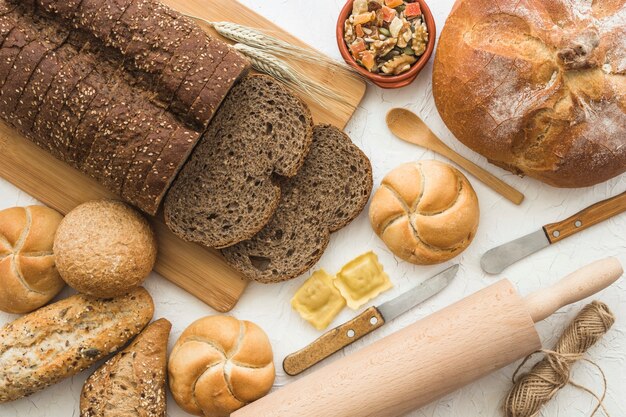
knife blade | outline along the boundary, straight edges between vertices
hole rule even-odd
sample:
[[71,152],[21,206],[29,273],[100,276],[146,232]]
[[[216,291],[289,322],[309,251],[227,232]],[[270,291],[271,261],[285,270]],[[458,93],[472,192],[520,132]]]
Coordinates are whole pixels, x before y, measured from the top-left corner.
[[500,273],[509,266],[522,259],[550,245],[550,241],[543,228],[535,232],[494,248],[486,252],[482,257],[480,263],[483,270],[490,274],[496,274]]
[[370,307],[353,319],[329,331],[304,348],[286,357],[283,362],[283,368],[287,374],[293,376],[300,373],[377,329],[383,325],[437,294],[447,287],[458,272],[460,265],[456,264],[419,284],[401,295],[376,307]]
[[543,226],[540,230],[494,248],[486,252],[481,259],[481,267],[486,273],[493,274],[500,273],[509,266],[526,257],[542,249],[612,217],[626,211],[626,191],[616,196],[595,204],[562,221]]

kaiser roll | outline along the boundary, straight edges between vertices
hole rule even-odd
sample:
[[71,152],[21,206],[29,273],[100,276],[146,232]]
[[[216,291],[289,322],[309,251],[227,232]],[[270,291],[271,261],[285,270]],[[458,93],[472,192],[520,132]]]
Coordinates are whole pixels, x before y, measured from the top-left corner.
[[517,174],[526,174],[557,187],[583,187],[600,183],[626,171],[626,0],[579,1],[561,0],[465,0],[457,3],[447,21],[440,38],[434,65],[433,90],[436,105],[444,121],[458,139],[496,164]]
[[0,310],[11,313],[28,313],[46,304],[59,293],[65,284],[59,275],[55,263],[55,258],[52,251],[55,232],[62,219],[62,215],[52,209],[41,206],[31,206],[27,207],[15,207],[0,211]]
[[103,200],[84,203],[68,213],[59,226],[54,243],[54,250],[59,272],[64,280],[73,288],[82,293],[96,297],[106,298],[122,295],[141,284],[152,270],[156,259],[157,248],[155,238],[148,222],[139,213],[122,202]]
[[370,221],[375,232],[395,255],[406,261],[418,264],[434,264],[446,261],[456,256],[468,247],[475,236],[479,221],[479,207],[477,197],[472,187],[464,175],[452,166],[436,161],[423,161],[400,165],[383,178],[382,184],[373,196],[369,211]]
[[275,373],[271,345],[264,331],[253,323],[225,316],[211,316],[195,321],[183,332],[171,353],[168,366],[170,388],[174,398],[180,407],[191,414],[208,417],[226,417],[236,410],[268,393],[274,383]]

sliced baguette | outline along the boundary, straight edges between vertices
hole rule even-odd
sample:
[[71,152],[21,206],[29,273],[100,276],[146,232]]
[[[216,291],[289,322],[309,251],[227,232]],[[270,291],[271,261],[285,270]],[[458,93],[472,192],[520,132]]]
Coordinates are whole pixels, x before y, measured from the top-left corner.
[[371,163],[364,153],[353,144],[348,136],[338,129],[329,125],[315,126],[312,147],[299,174],[293,178],[281,179],[282,197],[279,207],[268,225],[251,239],[241,242],[222,251],[228,263],[249,278],[264,283],[283,281],[297,277],[315,265],[327,247],[331,233],[342,228],[352,221],[364,208],[370,196],[373,184]]
[[108,361],[91,375],[86,381],[81,394],[80,405],[80,417],[103,417],[107,416],[124,417],[164,417],[166,413],[166,380],[167,346],[171,323],[165,319],[159,319],[148,326],[128,347]]
[[275,183],[274,174],[290,177],[295,175],[302,165],[311,143],[313,123],[308,107],[276,81],[266,76],[253,75],[245,78],[232,90],[175,181],[166,197],[164,206],[166,223],[174,233],[185,240],[216,248],[229,246],[253,236],[268,222],[278,205],[280,197],[280,187]]
[[154,311],[153,299],[144,288],[137,288],[126,295],[111,299],[96,299],[82,295],[76,295],[45,307],[4,326],[0,331],[0,379],[0,403],[12,401],[39,391],[61,380],[72,376],[89,367],[99,360],[121,348],[142,330],[151,319]]

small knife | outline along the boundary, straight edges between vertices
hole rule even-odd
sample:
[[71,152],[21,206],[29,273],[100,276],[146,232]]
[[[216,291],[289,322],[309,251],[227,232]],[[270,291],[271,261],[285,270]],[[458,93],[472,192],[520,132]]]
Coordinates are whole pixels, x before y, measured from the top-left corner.
[[288,375],[295,376],[382,326],[388,322],[435,295],[448,286],[457,273],[460,265],[457,264],[430,278],[408,291],[393,299],[384,303],[378,307],[370,307],[353,319],[329,331],[304,348],[286,357],[283,363],[283,368]]
[[509,266],[526,257],[548,246],[621,213],[626,211],[626,192],[595,204],[583,210],[563,221],[546,225],[537,231],[487,251],[481,259],[481,266],[484,271],[490,274],[496,274],[500,273]]

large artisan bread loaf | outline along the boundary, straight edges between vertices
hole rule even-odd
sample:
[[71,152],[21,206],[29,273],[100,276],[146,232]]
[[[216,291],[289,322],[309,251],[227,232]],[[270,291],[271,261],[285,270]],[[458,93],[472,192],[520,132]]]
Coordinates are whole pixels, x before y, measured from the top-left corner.
[[164,5],[159,0],[31,0],[30,3],[69,23],[74,27],[90,33],[106,45],[115,49],[122,54],[128,67],[146,73],[152,78],[154,90],[173,112],[197,125],[201,129],[205,128],[233,84],[248,69],[248,62],[244,57],[222,41],[207,35],[201,28],[190,19]]
[[45,307],[4,326],[0,332],[0,403],[12,401],[31,394],[59,381],[74,375],[94,364],[99,360],[121,348],[140,332],[152,318],[154,307],[152,299],[145,289],[137,288],[126,295],[110,299],[97,299],[82,295],[76,295]]
[[[174,16],[197,31],[196,37],[205,50],[226,48],[233,66],[220,69],[224,73],[211,72],[211,78],[204,72],[194,83],[205,83],[207,87],[193,93],[193,102],[205,116],[203,120],[187,120],[191,109],[183,108],[192,99],[187,94],[192,90],[188,76],[198,73],[191,67],[188,72],[176,64],[171,69],[180,80],[167,99],[158,94],[168,90],[159,84],[169,81],[166,65],[159,74],[142,71],[127,64],[143,58],[157,47],[145,42],[131,51],[122,51],[89,31],[73,29],[70,23],[45,11],[59,12],[74,3],[94,9],[89,16],[106,9],[97,2],[13,2],[0,0],[0,116],[38,145],[60,159],[96,179],[111,191],[149,214],[155,214],[170,184],[194,147],[214,111],[236,79],[248,69],[244,58],[206,35],[194,24],[163,6],[152,5],[163,13]],[[222,61],[220,57],[199,48],[186,50],[185,59],[196,63],[200,60]],[[178,39],[188,32],[174,24],[161,36]],[[133,31],[145,32],[146,20],[136,18]],[[180,50],[168,62],[175,63]],[[53,3],[60,8],[51,10]],[[185,98],[176,98],[177,92]],[[160,45],[159,38],[152,41]]]
[[231,92],[168,193],[164,205],[165,221],[172,231],[185,240],[199,243],[208,247],[225,247],[252,237],[269,221],[280,201],[280,187],[275,181],[274,175],[289,177],[295,176],[302,165],[311,144],[313,123],[309,109],[303,102],[270,77],[259,75],[252,75],[243,79]]
[[227,262],[250,279],[265,283],[282,281],[297,277],[312,267],[321,257],[329,242],[331,232],[341,229],[359,215],[368,201],[373,185],[372,168],[369,160],[344,132],[329,125],[315,126],[311,149],[300,172],[294,178],[283,178],[279,180],[282,190],[282,197],[276,212],[268,224],[252,238],[222,250]]
[[466,0],[459,2],[449,17],[441,35],[434,66],[433,93],[441,116],[452,132],[464,143],[496,164],[518,174],[525,174],[559,187],[582,187],[599,183],[626,171],[626,0],[580,1],[552,0]]
[[171,324],[167,319],[159,319],[151,324],[142,331],[129,346],[115,356],[94,372],[86,381],[81,394],[80,405],[80,417],[165,417],[167,412],[166,401],[167,347]]

